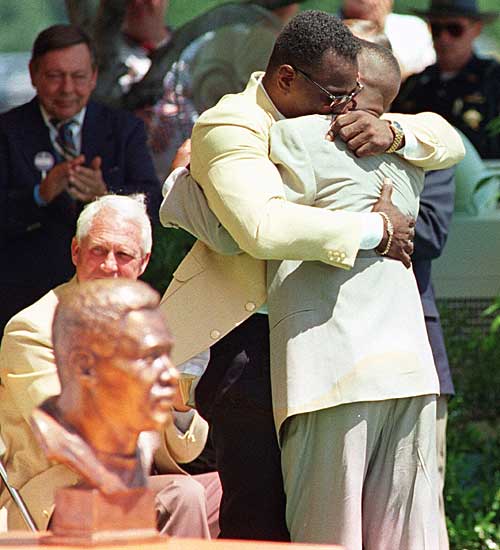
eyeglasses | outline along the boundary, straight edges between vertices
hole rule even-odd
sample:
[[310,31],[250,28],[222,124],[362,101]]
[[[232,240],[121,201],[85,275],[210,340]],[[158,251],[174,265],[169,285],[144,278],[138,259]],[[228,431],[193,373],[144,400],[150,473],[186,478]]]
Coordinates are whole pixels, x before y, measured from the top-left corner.
[[350,102],[361,92],[364,87],[359,81],[356,82],[356,86],[354,90],[348,94],[336,95],[332,94],[325,88],[313,79],[306,73],[302,70],[298,68],[292,66],[295,71],[303,76],[307,80],[315,86],[325,94],[330,99],[330,103],[329,107],[332,112],[334,108],[338,108],[346,105]]
[[458,23],[443,23],[431,22],[431,32],[434,39],[438,38],[445,30],[452,38],[458,38],[462,36],[466,30],[465,26]]

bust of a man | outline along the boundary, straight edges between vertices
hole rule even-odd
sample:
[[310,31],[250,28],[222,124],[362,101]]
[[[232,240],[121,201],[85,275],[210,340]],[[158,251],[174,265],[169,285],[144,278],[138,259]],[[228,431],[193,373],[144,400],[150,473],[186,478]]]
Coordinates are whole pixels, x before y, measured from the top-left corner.
[[40,442],[49,458],[67,465],[83,477],[82,485],[99,489],[102,493],[110,495],[145,486],[150,464],[151,449],[144,453],[139,437],[140,433],[158,430],[170,419],[171,406],[177,383],[177,374],[169,357],[173,341],[158,308],[159,295],[145,283],[121,279],[86,281],[62,297],[56,311],[53,324],[53,340],[55,357],[61,384],[61,394],[47,400],[33,413],[32,424]]

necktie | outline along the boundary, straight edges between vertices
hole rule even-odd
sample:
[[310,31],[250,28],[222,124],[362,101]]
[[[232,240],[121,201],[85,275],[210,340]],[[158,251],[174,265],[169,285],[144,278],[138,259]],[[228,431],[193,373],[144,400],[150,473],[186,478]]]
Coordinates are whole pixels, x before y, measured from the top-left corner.
[[62,123],[62,122],[55,120],[50,121],[57,130],[56,143],[59,147],[59,152],[66,160],[70,160],[78,156],[78,151],[76,145],[75,140],[71,131],[71,126],[77,122],[72,119]]
[[[71,131],[71,126],[78,123],[75,120],[71,119],[65,122],[62,122],[56,119],[52,119],[50,122],[55,129],[57,129],[57,135],[55,139],[55,147],[59,155],[66,161],[71,160],[77,157],[78,153],[73,135]],[[77,218],[79,209],[75,198],[71,194],[66,192],[64,194],[66,198],[66,206],[69,218],[74,224]]]

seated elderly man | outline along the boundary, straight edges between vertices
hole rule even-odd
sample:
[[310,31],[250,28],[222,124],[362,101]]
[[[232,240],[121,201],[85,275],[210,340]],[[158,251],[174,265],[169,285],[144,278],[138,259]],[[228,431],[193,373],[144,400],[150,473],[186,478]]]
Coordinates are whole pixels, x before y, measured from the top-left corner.
[[[52,514],[56,489],[78,483],[79,477],[65,466],[52,464],[45,456],[34,436],[29,421],[33,409],[49,397],[60,394],[60,384],[56,371],[52,340],[52,321],[61,293],[77,288],[78,283],[95,279],[118,278],[137,279],[143,272],[148,262],[151,248],[151,226],[146,211],[143,197],[103,196],[85,207],[78,219],[76,234],[72,242],[71,253],[77,274],[70,281],[55,288],[35,303],[12,318],[6,327],[0,350],[0,434],[6,446],[4,461],[11,484],[19,490],[40,529],[47,529]],[[160,448],[155,456],[154,469],[160,475],[150,478],[150,484],[157,493],[158,526],[162,532],[179,536],[208,537],[218,533],[218,508],[220,497],[220,484],[216,473],[190,477],[177,464],[192,461],[202,451],[207,435],[207,423],[194,411],[178,412],[174,410],[174,423],[170,423],[162,435]],[[4,488],[0,496],[0,505],[8,509],[8,529],[25,529],[23,521]]]

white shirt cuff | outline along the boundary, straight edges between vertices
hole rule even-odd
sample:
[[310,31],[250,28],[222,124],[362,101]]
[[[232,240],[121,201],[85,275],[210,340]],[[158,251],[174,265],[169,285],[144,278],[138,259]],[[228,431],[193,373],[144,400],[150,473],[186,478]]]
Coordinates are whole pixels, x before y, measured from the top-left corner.
[[361,213],[361,232],[360,249],[367,250],[375,249],[380,243],[383,237],[384,231],[384,221],[381,215],[377,213]]
[[177,371],[182,374],[192,375],[197,377],[201,377],[205,371],[208,365],[210,358],[210,351],[211,350],[207,349],[194,356],[185,362],[177,366]]
[[36,184],[33,190],[33,197],[36,204],[40,207],[48,206],[47,205],[48,203],[41,197],[40,192],[40,184]]

